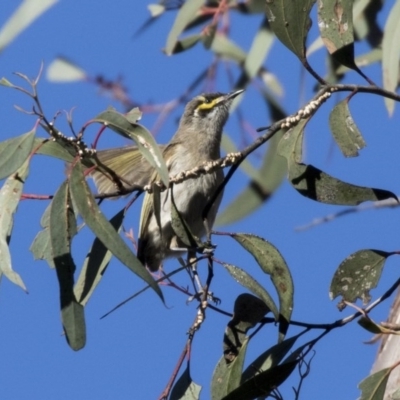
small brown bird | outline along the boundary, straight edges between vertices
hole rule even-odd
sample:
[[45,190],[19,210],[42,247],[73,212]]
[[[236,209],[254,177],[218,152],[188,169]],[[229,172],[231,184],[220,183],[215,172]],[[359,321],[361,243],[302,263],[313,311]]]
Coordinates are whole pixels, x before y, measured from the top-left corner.
[[[171,176],[195,168],[205,162],[220,158],[220,147],[222,132],[229,115],[229,108],[233,99],[244,90],[238,90],[227,94],[215,93],[201,94],[190,101],[186,106],[177,131],[171,140],[167,145],[159,145]],[[173,256],[178,257],[187,247],[177,236],[171,224],[171,189],[161,192],[160,201],[160,218],[158,223],[154,211],[153,194],[146,193],[143,202],[140,220],[139,236],[137,258],[152,271],[157,271],[165,258]],[[205,228],[202,218],[204,208],[224,179],[223,171],[219,168],[217,171],[194,178],[173,186],[173,197],[177,209],[194,235],[200,238],[205,235]],[[130,184],[145,185],[160,179],[152,167],[135,146],[131,146],[96,152],[99,160]],[[92,175],[99,193],[115,192],[114,182],[105,175],[95,171]],[[222,191],[209,211],[207,218],[208,227],[212,228],[222,197]]]

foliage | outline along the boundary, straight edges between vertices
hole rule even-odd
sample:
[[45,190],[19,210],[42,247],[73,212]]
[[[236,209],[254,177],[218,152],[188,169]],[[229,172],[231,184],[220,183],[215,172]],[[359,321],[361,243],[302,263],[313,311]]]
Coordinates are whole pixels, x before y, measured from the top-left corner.
[[[344,0],[315,5],[313,0],[292,1],[283,0],[265,1],[221,1],[188,0],[177,4],[177,12],[168,0],[149,6],[152,21],[171,11],[176,12],[174,23],[167,37],[164,51],[168,56],[187,51],[200,44],[216,55],[218,62],[229,61],[237,67],[240,76],[233,86],[239,90],[257,81],[271,117],[271,126],[258,128],[263,134],[239,152],[226,138],[223,143],[229,154],[216,162],[212,169],[200,164],[194,173],[197,177],[217,168],[230,167],[223,184],[227,185],[239,166],[248,175],[250,182],[220,216],[220,222],[228,223],[247,216],[263,205],[278,188],[286,173],[288,181],[299,194],[317,202],[345,206],[354,206],[364,202],[397,199],[396,195],[386,189],[361,186],[342,181],[312,165],[303,162],[304,129],[325,102],[330,102],[333,92],[348,92],[348,96],[332,108],[329,119],[332,136],[345,157],[356,157],[366,144],[351,115],[350,103],[360,92],[384,97],[389,114],[393,113],[394,105],[400,98],[394,91],[398,87],[399,63],[398,19],[400,2],[394,4],[381,37],[370,45],[371,50],[360,61],[354,58],[355,41],[369,41],[367,33],[375,23],[379,8],[371,6],[372,2]],[[41,220],[42,229],[30,247],[35,259],[44,259],[56,271],[59,284],[62,321],[67,341],[72,349],[80,350],[86,342],[85,305],[102,278],[112,256],[116,257],[164,301],[159,282],[169,281],[175,271],[156,280],[143,266],[119,233],[130,202],[108,222],[100,207],[104,198],[152,191],[156,194],[194,175],[169,176],[159,148],[149,131],[138,123],[140,113],[125,96],[119,99],[129,113],[123,114],[109,108],[93,118],[69,137],[59,131],[54,122],[45,115],[38,93],[39,76],[33,80],[18,74],[30,88],[19,86],[3,78],[2,85],[19,91],[30,97],[34,104],[33,113],[37,121],[32,131],[0,143],[0,177],[6,180],[0,192],[1,213],[0,220],[0,273],[25,290],[22,278],[12,268],[8,245],[12,232],[13,220],[32,158],[39,153],[69,163],[67,179],[60,184]],[[217,259],[208,243],[203,244],[191,235],[174,207],[172,215],[174,231],[184,242],[197,243],[199,255],[197,261],[206,260],[210,272],[203,293],[195,293],[200,305],[183,353],[187,354],[209,308],[219,309],[209,301],[213,263],[222,264],[233,278],[250,292],[237,298],[224,335],[224,352],[215,369],[211,384],[211,398],[216,399],[251,399],[270,395],[280,399],[279,386],[303,364],[309,365],[314,346],[330,332],[358,318],[361,326],[370,331],[381,334],[395,334],[397,330],[387,329],[369,319],[368,313],[392,293],[398,285],[398,280],[382,296],[371,303],[370,290],[377,287],[386,258],[399,253],[373,249],[362,249],[348,256],[339,266],[332,279],[330,291],[332,299],[341,296],[340,309],[362,298],[365,307],[350,316],[329,324],[309,324],[292,321],[294,283],[288,265],[279,250],[265,239],[248,233],[212,232],[231,238],[252,256],[262,271],[270,277],[277,294],[272,295],[244,269]],[[96,157],[96,148],[86,145],[86,128],[100,122],[98,138],[107,128],[135,142],[142,154],[157,171],[161,179],[156,185],[126,188],[116,174],[112,174]],[[272,43],[277,40],[287,47],[316,81],[315,95],[306,105],[291,115],[286,115],[273,90],[280,87],[277,78],[262,65]],[[247,53],[229,38],[226,15],[240,13],[245,21],[247,14],[260,14],[261,24]],[[326,47],[329,66],[326,77],[320,76],[309,63],[306,43],[312,8],[317,6],[320,41]],[[181,358],[162,397],[199,399],[200,387],[191,379],[189,365],[175,382],[185,357]],[[276,345],[265,349],[245,368],[246,352],[254,335],[274,321],[278,326]],[[79,220],[93,232],[96,237],[77,278],[71,244],[80,234]],[[360,383],[361,398],[382,399],[392,366],[371,376]],[[71,81],[84,78],[85,72],[67,60],[58,59],[49,68],[49,78]],[[110,195],[93,194],[85,176],[95,168],[112,177],[116,190]],[[384,88],[377,87],[361,70],[364,65],[378,62],[382,64]],[[249,156],[268,141],[269,145],[259,168],[252,166]],[[340,83],[352,69],[367,81],[367,85]],[[311,329],[322,329],[322,333],[291,351],[295,344]],[[304,327],[304,332],[292,337],[285,337],[290,324]],[[203,74],[193,83],[191,90],[208,75]],[[193,259],[184,266],[192,272]],[[298,399],[301,382],[305,376],[301,376],[299,387],[295,392]],[[274,318],[265,317],[270,310]],[[141,29],[150,29],[148,23]],[[187,33],[194,28],[195,34]]]

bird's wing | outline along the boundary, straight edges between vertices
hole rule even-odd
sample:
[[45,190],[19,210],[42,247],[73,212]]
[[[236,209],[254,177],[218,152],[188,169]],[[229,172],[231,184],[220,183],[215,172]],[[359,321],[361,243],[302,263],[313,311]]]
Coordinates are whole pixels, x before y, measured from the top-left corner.
[[[100,162],[115,173],[120,179],[125,188],[135,184],[140,185],[146,185],[149,181],[154,171],[153,167],[150,164],[142,155],[136,146],[128,146],[126,147],[114,148],[96,152]],[[112,176],[99,171],[100,170],[96,170],[91,173],[95,184],[99,193],[108,193],[115,192],[117,188],[113,180]],[[161,150],[166,146],[160,146]]]

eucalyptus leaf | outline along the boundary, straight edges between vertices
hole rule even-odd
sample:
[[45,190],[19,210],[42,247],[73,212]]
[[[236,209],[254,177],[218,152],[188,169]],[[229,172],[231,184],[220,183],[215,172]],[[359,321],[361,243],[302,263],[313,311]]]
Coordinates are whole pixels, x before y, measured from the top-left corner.
[[[393,2],[393,6],[389,13],[384,29],[384,34],[382,44],[382,60],[383,82],[383,86],[386,90],[393,91],[397,88],[400,66],[399,68],[400,48],[399,44],[400,30],[400,1]],[[395,101],[385,97],[384,99],[389,115],[392,115],[394,111]]]
[[370,300],[370,290],[376,287],[379,281],[386,259],[395,253],[386,252],[379,250],[367,249],[357,251],[349,256],[340,264],[333,277],[330,287],[330,297],[332,300],[339,296],[342,296],[342,301],[338,306],[343,309],[343,300],[354,303],[359,297],[366,305]]
[[331,131],[335,140],[342,152],[347,157],[353,157],[359,155],[358,151],[366,146],[366,144],[361,134],[353,120],[349,110],[347,98],[336,105],[330,114],[329,121]]
[[7,179],[0,191],[0,273],[0,277],[3,274],[13,283],[20,287],[25,291],[27,291],[24,283],[19,274],[12,269],[11,255],[9,248],[9,244],[13,227],[14,215],[17,209],[21,197],[24,184],[29,172],[29,160],[26,160],[24,164],[18,169],[18,171]]
[[134,273],[142,279],[157,293],[161,300],[163,300],[163,296],[159,287],[150,274],[139,261],[111,224],[101,212],[88,186],[83,173],[83,167],[78,161],[72,169],[70,179],[70,190],[73,201],[78,211],[88,226],[107,249]]
[[269,275],[277,291],[280,303],[279,314],[279,339],[282,340],[286,334],[293,309],[293,298],[294,290],[293,281],[288,267],[285,261],[277,249],[273,245],[262,238],[254,235],[240,233],[242,234],[232,234],[232,237],[253,256],[263,271]]
[[176,382],[171,391],[170,395],[169,400],[196,400],[200,399],[201,386],[192,381],[190,374],[189,364],[185,370]]
[[68,181],[65,181],[56,192],[52,201],[50,211],[50,226],[49,224],[52,251],[54,263],[57,274],[59,284],[61,313],[62,321],[67,341],[69,345],[73,350],[77,351],[83,348],[86,342],[86,328],[82,306],[77,303],[73,290],[74,282],[74,274],[76,269],[71,252],[71,242],[73,237],[77,232],[75,216],[73,211],[68,189]]
[[306,60],[305,52],[306,53],[305,43],[308,32],[311,26],[311,21],[309,15],[312,8],[316,0],[291,1],[293,0],[266,0],[266,13],[270,26],[280,41],[300,59],[304,63]]
[[385,368],[369,376],[359,383],[358,388],[362,391],[361,395],[360,400],[383,400],[385,397],[385,392],[388,381],[392,368]]
[[34,140],[36,129],[34,129],[27,133],[17,137],[0,142],[0,179],[3,179],[9,176],[18,170],[25,162],[29,156],[33,148]]
[[54,60],[53,60],[47,68],[47,79],[51,82],[66,83],[80,81],[87,79],[87,73],[81,68],[74,63],[67,59],[63,57],[58,57]]
[[93,119],[93,121],[102,123],[116,132],[135,141],[140,151],[147,160],[157,171],[165,185],[168,186],[169,179],[168,170],[166,164],[159,147],[150,132],[141,125],[130,122],[128,118],[112,109],[110,109],[103,112]]
[[[75,285],[74,290],[75,296],[77,300],[82,306],[86,306],[89,299],[100,282],[110,261],[112,254],[97,237],[96,237],[90,250],[86,257],[78,279]],[[125,209],[121,209],[115,216],[111,218],[110,223],[118,233],[122,226],[125,214]]]
[[178,13],[176,17],[173,25],[168,35],[165,49],[165,53],[168,55],[172,54],[178,40],[179,35],[182,33],[189,23],[193,21],[201,7],[205,4],[205,0],[188,0],[184,2]]

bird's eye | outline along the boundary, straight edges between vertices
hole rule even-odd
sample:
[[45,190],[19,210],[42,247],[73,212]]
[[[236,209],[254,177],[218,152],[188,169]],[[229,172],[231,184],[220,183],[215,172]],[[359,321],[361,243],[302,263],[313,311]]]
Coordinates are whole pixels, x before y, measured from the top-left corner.
[[204,100],[204,104],[208,104],[212,101],[210,99],[206,98]]

